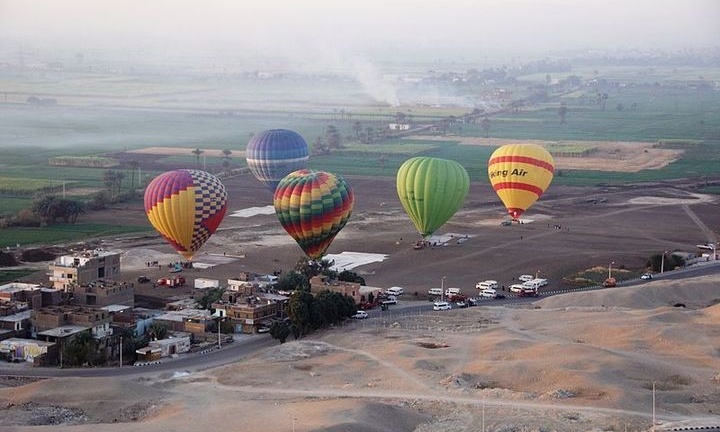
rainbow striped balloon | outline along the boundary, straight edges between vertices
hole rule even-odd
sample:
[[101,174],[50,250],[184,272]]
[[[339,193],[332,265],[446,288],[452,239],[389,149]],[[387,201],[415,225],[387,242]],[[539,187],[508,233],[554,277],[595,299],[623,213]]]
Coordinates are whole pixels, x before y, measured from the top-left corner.
[[354,202],[354,196],[351,187],[342,177],[327,172],[302,169],[291,173],[282,179],[275,190],[274,203],[276,214],[281,224],[290,236],[295,240],[310,259],[317,260],[324,256],[328,248],[339,231],[344,227],[351,215]]
[[145,190],[144,205],[148,219],[155,229],[184,257],[189,260],[216,230],[225,216],[227,208],[227,194],[224,186],[216,176],[201,170],[180,169],[163,173],[152,180]]
[[536,144],[510,144],[498,148],[492,154],[488,163],[488,176],[494,189],[504,204],[510,216],[516,220],[540,197],[551,183],[554,173],[554,160],[548,151]]

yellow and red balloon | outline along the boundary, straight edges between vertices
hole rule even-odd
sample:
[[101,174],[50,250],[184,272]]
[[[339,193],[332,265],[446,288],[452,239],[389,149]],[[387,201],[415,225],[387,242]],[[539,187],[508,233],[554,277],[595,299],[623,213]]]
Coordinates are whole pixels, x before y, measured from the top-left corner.
[[541,196],[551,183],[554,173],[554,160],[550,153],[541,146],[534,144],[508,144],[500,147],[493,152],[488,163],[488,173],[489,179],[495,191],[504,204],[510,216],[516,221]]
[[226,214],[227,208],[227,195],[225,187],[216,176],[201,170],[181,169],[163,173],[152,180],[145,191],[144,200],[145,211],[150,222],[163,238],[184,257],[189,260],[217,229]]

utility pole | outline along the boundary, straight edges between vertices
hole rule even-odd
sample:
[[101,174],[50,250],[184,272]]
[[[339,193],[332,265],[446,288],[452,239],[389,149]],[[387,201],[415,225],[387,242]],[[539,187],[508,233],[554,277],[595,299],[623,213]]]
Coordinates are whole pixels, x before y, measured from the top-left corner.
[[222,348],[221,347],[221,332],[220,334],[221,326],[221,319],[218,319],[218,349]]
[[441,281],[441,301],[444,301],[444,284],[445,276],[442,276]]
[[614,261],[610,262],[608,269],[608,278],[609,280],[612,276],[611,277],[612,266],[614,263]]
[[119,359],[119,367],[121,368],[123,364],[123,357],[122,359],[123,351],[122,344],[123,338],[124,337],[120,336],[120,340]]
[[665,256],[668,252],[669,251],[664,251],[662,255],[661,262],[661,267],[660,272],[661,274],[664,273],[664,264]]
[[655,404],[656,400],[656,381],[653,381],[652,386],[652,424],[651,431],[655,431],[656,419],[656,408]]

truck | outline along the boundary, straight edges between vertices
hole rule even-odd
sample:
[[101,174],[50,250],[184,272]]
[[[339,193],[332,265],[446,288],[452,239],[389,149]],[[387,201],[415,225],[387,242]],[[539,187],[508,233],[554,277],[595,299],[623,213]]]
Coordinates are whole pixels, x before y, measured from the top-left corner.
[[174,277],[170,277],[162,278],[158,279],[157,284],[159,286],[166,286],[171,287],[180,286],[184,285],[186,281],[184,276],[175,276]]

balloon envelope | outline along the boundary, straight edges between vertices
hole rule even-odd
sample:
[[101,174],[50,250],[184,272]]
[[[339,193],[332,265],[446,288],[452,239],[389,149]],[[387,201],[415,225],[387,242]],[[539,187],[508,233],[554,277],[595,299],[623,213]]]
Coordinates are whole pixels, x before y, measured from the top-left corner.
[[154,178],[145,190],[144,203],[146,214],[153,227],[186,259],[191,259],[193,255],[217,229],[227,211],[227,194],[224,186],[217,177],[204,171],[181,169],[164,173]]
[[281,180],[274,194],[274,205],[278,219],[283,227],[288,233],[300,246],[309,258],[316,260],[323,256],[339,231],[344,227],[352,213],[354,201],[353,191],[347,182],[341,177],[328,172],[307,170],[299,170],[291,173]]
[[264,131],[253,136],[247,145],[246,154],[246,159],[248,167],[255,177],[274,192],[280,180],[292,172],[307,167],[309,156],[307,143],[297,132],[283,129],[273,129]]
[[509,214],[513,219],[517,219],[538,199],[551,183],[554,173],[554,160],[548,151],[536,144],[511,144],[500,147],[493,152],[488,163],[488,173],[490,181],[494,189],[506,207]]
[[396,178],[397,191],[401,204],[419,232],[425,237],[431,235],[454,215],[464,202],[469,190],[469,177],[467,172],[459,163],[450,160],[427,157],[415,157],[408,160],[399,168]]

